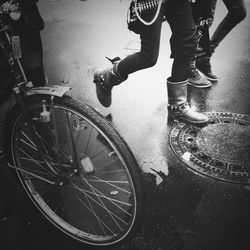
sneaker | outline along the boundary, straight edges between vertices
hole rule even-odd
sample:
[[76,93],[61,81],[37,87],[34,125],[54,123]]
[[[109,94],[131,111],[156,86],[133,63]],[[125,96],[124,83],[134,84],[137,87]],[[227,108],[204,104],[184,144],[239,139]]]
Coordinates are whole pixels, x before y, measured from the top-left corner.
[[206,78],[212,82],[216,82],[218,81],[218,77],[214,74],[212,72],[211,68],[210,57],[206,57],[198,59],[196,61],[196,66],[199,71],[203,74],[204,74]]
[[191,70],[190,77],[188,79],[188,84],[195,87],[200,88],[207,88],[212,86],[211,82],[204,77],[202,76],[201,75],[197,69],[196,68],[192,68]]

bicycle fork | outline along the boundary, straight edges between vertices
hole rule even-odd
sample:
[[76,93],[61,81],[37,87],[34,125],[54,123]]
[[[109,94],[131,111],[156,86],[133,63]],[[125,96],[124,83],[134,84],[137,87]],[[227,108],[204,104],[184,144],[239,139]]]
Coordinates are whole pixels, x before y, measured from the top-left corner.
[[[39,119],[41,123],[49,122],[52,120],[54,124],[55,128],[55,150],[57,158],[58,167],[59,166],[57,170],[50,162],[46,148],[46,147],[40,138],[40,136],[36,128],[33,124],[33,121],[31,116],[24,103],[24,102],[19,86],[13,89],[18,103],[19,103],[26,124],[30,133],[31,137],[34,141],[40,156],[50,171],[55,175],[61,177],[56,181],[51,181],[33,173],[23,169],[18,169],[18,170],[35,177],[40,179],[51,184],[62,186],[68,180],[79,172],[80,170],[79,164],[75,164],[73,166],[72,170],[69,174],[65,175],[61,174],[62,172],[62,164],[58,151],[59,153],[58,132],[58,126],[55,115],[55,109],[53,100],[55,96],[51,96],[51,102],[52,112],[47,111],[46,106],[45,100],[42,104],[44,110],[40,113],[40,117]],[[77,163],[78,161],[77,153],[71,129],[70,128],[70,133],[71,139],[73,146],[73,163]],[[16,169],[16,167],[9,165],[11,167]]]

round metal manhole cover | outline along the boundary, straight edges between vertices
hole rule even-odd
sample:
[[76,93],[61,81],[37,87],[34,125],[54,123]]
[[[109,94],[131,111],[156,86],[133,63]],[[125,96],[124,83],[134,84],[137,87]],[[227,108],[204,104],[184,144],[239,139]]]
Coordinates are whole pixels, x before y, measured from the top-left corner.
[[250,185],[250,116],[232,113],[214,112],[208,112],[206,113],[210,118],[209,124],[203,125],[197,125],[179,122],[172,126],[170,133],[170,142],[171,148],[177,157],[183,161],[188,168],[199,173],[216,179],[239,184]]

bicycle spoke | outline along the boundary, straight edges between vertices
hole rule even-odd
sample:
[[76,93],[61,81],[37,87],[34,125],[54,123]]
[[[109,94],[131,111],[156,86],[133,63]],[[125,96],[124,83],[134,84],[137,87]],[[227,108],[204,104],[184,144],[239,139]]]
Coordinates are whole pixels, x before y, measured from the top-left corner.
[[89,133],[88,140],[87,138],[87,143],[83,152],[84,152],[84,154],[85,156],[89,145],[91,136],[93,131],[93,127],[91,127],[91,131]]
[[[38,149],[37,151],[37,147],[33,147],[33,145],[35,145],[29,137],[22,131],[22,135],[32,143],[29,143],[25,140],[21,138],[20,141],[24,143],[30,147],[32,149],[36,151],[36,155],[39,156]],[[27,156],[29,156],[29,158],[22,158],[23,160],[35,162],[40,165],[41,168],[42,166],[42,164],[46,166],[47,166],[45,162],[41,160],[38,160],[34,158],[30,155],[22,150],[22,154],[23,153]],[[65,160],[65,156],[63,156],[61,152],[56,151],[54,147],[47,142],[43,137],[39,136],[39,137],[42,141],[46,143],[46,145],[56,154],[60,153],[59,154],[58,156]],[[51,165],[55,167],[60,167],[69,168],[72,166],[68,164],[64,164],[64,163],[60,165],[59,163],[51,162],[52,159],[50,159],[50,165]],[[47,149],[46,152],[48,153]]]
[[108,167],[115,162],[119,160],[118,158],[114,158],[106,164],[98,168],[98,172],[103,169],[104,169]]
[[105,236],[107,235],[102,225],[104,225],[114,236],[114,232],[113,234],[112,229],[111,231],[107,225],[106,227],[106,224],[99,218],[95,212],[95,211],[92,206],[87,195],[85,193],[85,196],[88,202],[89,206],[87,206],[78,196],[79,201],[82,202],[82,203],[90,212],[96,219],[100,227],[105,235]]
[[[31,170],[25,169],[27,171],[31,173],[34,173],[40,176],[51,176],[51,174],[47,173],[37,169],[37,170],[32,169],[32,172],[29,171]],[[22,157],[23,161],[24,160],[32,161],[30,159],[24,158]]]
[[[126,225],[128,224],[123,220],[120,218],[115,214],[109,210],[104,206],[93,198],[87,194],[83,192],[85,195],[86,196],[96,203],[97,205],[103,209],[109,214],[112,219],[114,219],[115,216],[118,220]],[[119,225],[120,231],[121,229]]]
[[72,147],[73,149],[73,156],[75,157],[73,157],[76,162],[78,160],[78,158],[75,142],[73,136],[72,128],[71,127],[70,119],[69,115],[70,116],[69,112],[65,112],[68,113],[64,115],[66,115],[68,127],[70,135]]
[[64,217],[64,213],[65,209],[64,211],[65,206],[64,205],[61,213],[61,216],[59,217],[63,218]]
[[119,228],[121,230],[122,230],[120,226],[114,218],[113,215],[116,217],[116,215],[114,214],[108,209],[107,208],[100,198],[97,194],[95,190],[92,185],[90,185],[87,179],[82,175],[81,174],[82,179],[83,177],[86,183],[87,181],[87,183],[90,187],[91,189],[94,193],[95,197],[97,197],[97,198],[101,204],[103,208],[107,211],[110,216]]
[[[54,212],[57,212],[59,208],[60,208],[63,203],[64,205],[64,201],[62,201],[56,206],[58,207],[54,208]],[[60,217],[61,218],[63,218],[63,211]],[[62,206],[63,210],[64,212],[64,206]]]
[[[39,193],[43,195],[46,194],[51,194],[51,193],[53,190],[55,186],[56,185],[51,184],[53,185],[49,185],[45,186],[43,182],[40,183],[42,184],[36,184],[36,188],[37,186],[39,190]],[[31,179],[36,177],[30,177],[27,179]],[[35,182],[37,183],[37,181]],[[43,191],[40,191],[41,190]]]
[[91,160],[92,160],[98,156],[104,153],[105,153],[105,149],[101,151],[92,156],[91,155]]
[[[101,207],[108,212],[112,218],[113,220],[113,216],[111,216],[112,215],[113,215],[121,221],[126,224],[126,222],[125,222],[120,218],[108,209],[107,208],[100,199],[97,194],[93,189],[94,189],[92,185],[88,183],[86,179],[82,176],[82,177],[86,182],[92,190],[95,197],[98,197],[96,198],[100,201],[99,202],[95,200],[95,199],[90,196],[87,197],[89,197],[94,201]],[[77,187],[75,188],[78,188],[79,191],[83,191],[84,194],[87,195],[89,194],[87,194],[82,190]]]
[[[102,182],[107,184],[120,190],[125,192],[129,194],[133,194],[132,193],[126,190],[115,185],[110,182],[112,181],[107,181],[99,178],[96,176],[93,177],[97,179],[98,180],[88,180],[91,182]],[[127,184],[130,182],[122,182],[114,181],[114,183],[123,183]]]
[[42,141],[46,143],[46,144],[53,152],[54,153],[61,157],[63,160],[65,156],[66,158],[67,156],[64,152],[59,149],[61,148],[56,149],[55,147],[56,143],[55,139],[55,135],[51,128],[51,127],[48,123],[46,127],[47,129],[47,130],[51,136],[50,138],[52,139],[52,143],[49,143],[44,137],[39,134],[39,133],[38,131],[39,137]]
[[23,169],[21,169],[10,164],[8,164],[9,167],[14,169],[18,171],[18,172],[22,172],[29,175],[36,177],[36,178],[41,180],[50,184],[55,184],[55,182],[53,182],[40,176],[30,172]]
[[118,242],[120,238],[126,238],[126,234],[131,230],[135,221],[137,199],[130,171],[125,162],[132,162],[133,158],[126,158],[129,152],[112,130],[106,122],[101,118],[92,121],[92,115],[84,115],[84,111],[74,111],[74,108],[69,108],[65,105],[57,104],[59,98],[54,97],[52,102],[50,98],[45,104],[51,115],[51,120],[47,123],[41,123],[38,117],[42,109],[40,105],[46,101],[41,101],[29,107],[30,114],[37,119],[32,119],[38,137],[34,139],[22,117],[17,121],[12,141],[16,167],[12,166],[17,172],[27,193],[32,200],[48,219],[54,223],[58,228],[72,237],[84,242],[99,246],[108,245],[114,242]]
[[[80,192],[84,194],[88,201],[89,205],[91,208],[91,209],[87,207],[92,214],[96,217],[97,221],[101,223],[111,232],[112,232],[113,236],[114,235],[116,234],[103,222],[104,221],[100,219],[96,214],[94,209],[89,200],[90,198],[93,201],[102,208],[106,209],[102,206],[102,205],[90,196],[87,194],[83,192]],[[121,219],[116,216],[116,215],[109,211],[108,213],[110,212],[112,214],[119,219]],[[86,205],[83,201],[81,200],[83,203],[84,204]],[[106,232],[104,231],[103,231],[104,233]],[[124,223],[126,223],[125,221]]]
[[53,172],[49,172],[48,169],[47,169],[40,164],[36,159],[32,158],[29,154],[25,152],[21,149],[18,150],[21,151],[27,158],[28,156],[28,160],[29,159],[42,169],[48,174],[52,174],[53,176]]
[[[119,206],[115,203],[119,203],[124,205],[132,207],[131,206],[133,205],[130,203],[122,202],[122,201],[115,199],[109,197],[104,194],[98,190],[94,187],[92,186],[95,190],[95,191],[99,193],[100,194],[95,194],[98,196],[104,198],[109,201],[113,203],[113,204],[117,206],[122,210],[127,213],[127,211],[123,209],[121,209],[123,208]],[[94,194],[94,193],[85,189],[77,187],[79,188],[76,188],[80,191],[82,191],[90,194]],[[130,214],[128,213],[128,215],[132,215]]]
[[90,182],[102,182],[109,183],[124,184],[129,184],[129,182],[127,181],[115,181],[107,180],[99,179],[97,180],[89,179]]
[[125,169],[118,169],[120,170],[116,170],[104,171],[99,171],[94,174],[104,174],[117,173],[125,172]]
[[[35,143],[30,139],[32,138],[28,138],[30,137],[23,131],[21,131],[21,133],[30,143],[31,144],[33,145],[30,147],[35,148],[37,148],[36,147]],[[29,144],[28,142],[27,144]],[[36,149],[36,150],[37,150],[38,149]]]
[[92,188],[98,193],[94,193],[85,189],[79,188],[78,189],[79,191],[90,194],[95,195],[99,197],[101,197],[105,199],[114,205],[125,213],[130,216],[131,216],[133,215],[127,212],[129,211],[127,211],[117,204],[118,203],[123,204],[121,205],[125,205],[129,207],[132,207],[132,204],[130,203],[123,202],[119,200],[111,198],[105,195],[94,187],[92,185]]
[[[58,156],[63,160],[69,156],[61,150],[59,149],[61,148],[57,149],[52,145],[48,143],[45,139],[41,137],[41,138],[53,152],[54,154]],[[59,165],[58,163],[57,165]],[[63,163],[62,165],[64,165]]]
[[[68,164],[62,164],[62,166],[66,168],[70,168],[72,166]],[[55,162],[51,162],[49,163],[53,166],[58,166],[59,164]],[[40,164],[46,164],[44,161],[40,160],[35,160]],[[21,158],[28,161],[32,161],[32,160],[28,158],[23,157]]]
[[46,127],[51,139],[52,139],[53,145],[55,145],[55,139],[56,141],[55,137],[55,133],[53,131],[51,123],[48,123]]

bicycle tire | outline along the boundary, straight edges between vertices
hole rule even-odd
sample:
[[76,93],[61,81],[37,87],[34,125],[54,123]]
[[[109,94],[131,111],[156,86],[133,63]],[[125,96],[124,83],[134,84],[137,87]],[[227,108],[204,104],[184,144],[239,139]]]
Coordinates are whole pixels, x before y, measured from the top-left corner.
[[[109,122],[98,112],[86,104],[80,102],[67,96],[63,96],[62,98],[54,97],[53,102],[57,110],[64,110],[68,117],[70,111],[72,116],[80,117],[82,122],[91,128],[91,134],[89,138],[97,133],[98,139],[94,142],[97,144],[92,151],[96,148],[104,150],[103,157],[103,162],[107,157],[104,153],[109,152],[117,164],[109,163],[106,172],[103,173],[93,164],[95,168],[92,173],[85,172],[85,162],[81,167],[79,179],[73,180],[73,178],[69,180],[70,184],[65,184],[61,187],[57,185],[50,185],[39,179],[22,170],[31,171],[37,174],[43,170],[33,170],[38,164],[34,161],[37,156],[35,152],[30,152],[32,147],[36,148],[35,142],[30,142],[25,138],[29,136],[20,107],[17,105],[13,108],[8,117],[6,138],[10,138],[7,145],[9,154],[9,158],[15,169],[11,169],[14,174],[18,179],[31,200],[45,217],[60,230],[76,240],[89,245],[98,246],[109,246],[119,245],[130,239],[136,232],[141,222],[141,218],[143,213],[143,183],[140,171],[134,156],[130,149],[124,140]],[[42,108],[42,102],[46,101],[46,106],[50,108],[51,97],[44,95],[36,95],[25,98],[25,105],[36,122],[37,111],[41,112]],[[53,200],[58,200],[63,203],[64,207],[59,209],[62,214],[61,217],[53,210],[55,205],[49,204],[50,195],[54,192]],[[73,223],[73,219],[69,219],[70,213],[74,213],[78,221]],[[103,183],[103,187],[99,187],[98,184],[88,184],[92,181]],[[47,134],[42,139],[47,143],[49,139]],[[88,228],[88,232],[84,230],[84,222]],[[45,186],[51,192],[47,193],[43,186]],[[110,175],[109,173],[114,173],[120,171],[119,175],[115,174]],[[105,178],[105,174],[109,175],[110,180]],[[74,206],[66,203],[68,199]],[[123,198],[124,201],[118,199],[117,195]],[[97,203],[97,208],[93,208],[94,203]],[[81,182],[82,188],[77,186]],[[27,161],[28,155],[32,158]],[[85,218],[81,218],[84,212]],[[45,175],[50,175],[46,171]],[[84,187],[89,189],[84,191]],[[82,202],[84,206],[78,204]],[[78,198],[79,203],[75,202]],[[28,153],[26,147],[30,150]],[[88,218],[85,217],[88,212]],[[53,175],[50,180],[54,179]],[[42,134],[46,132],[38,132]],[[28,166],[32,164],[32,168]],[[81,208],[77,210],[77,206]],[[49,152],[48,154],[53,158]],[[79,165],[83,164],[78,162]]]

